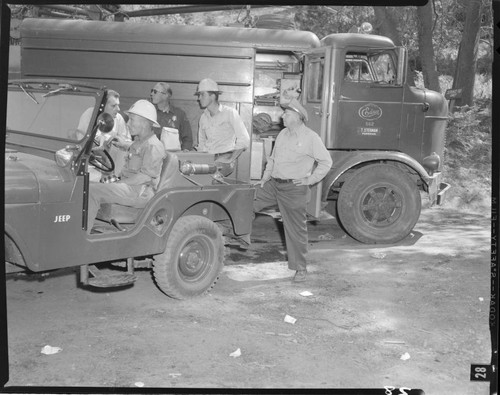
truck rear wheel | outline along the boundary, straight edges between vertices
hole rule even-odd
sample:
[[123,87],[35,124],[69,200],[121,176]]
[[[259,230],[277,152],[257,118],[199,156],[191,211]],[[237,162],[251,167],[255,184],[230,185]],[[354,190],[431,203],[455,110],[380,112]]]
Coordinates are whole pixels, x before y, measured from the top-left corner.
[[179,219],[173,227],[167,242],[165,253],[155,256],[153,264],[153,274],[159,288],[170,297],[178,299],[185,299],[200,295],[210,290],[216,282],[223,268],[224,248],[222,234],[218,226],[209,219],[199,216],[186,216]]
[[381,164],[367,166],[362,169],[343,185],[340,191],[337,205],[339,221],[349,235],[364,243],[395,243],[405,238],[411,231],[419,218],[421,209],[421,199],[419,191],[416,185],[406,173],[393,166]]

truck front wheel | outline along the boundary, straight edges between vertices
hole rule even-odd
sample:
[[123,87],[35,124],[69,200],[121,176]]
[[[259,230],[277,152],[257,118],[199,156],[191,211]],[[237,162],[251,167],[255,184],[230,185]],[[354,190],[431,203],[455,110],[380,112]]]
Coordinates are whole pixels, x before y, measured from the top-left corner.
[[158,286],[164,293],[173,298],[180,299],[191,298],[209,291],[215,284],[223,268],[224,248],[222,234],[218,226],[208,219],[200,216],[186,216],[179,219],[175,224],[170,233],[164,253],[154,257],[153,268],[154,277]]
[[393,166],[379,164],[368,166],[362,169],[344,184],[339,193],[337,206],[339,221],[348,234],[357,240],[366,243],[395,243],[405,238],[411,231],[419,218],[421,209],[421,198],[417,186],[406,173]]

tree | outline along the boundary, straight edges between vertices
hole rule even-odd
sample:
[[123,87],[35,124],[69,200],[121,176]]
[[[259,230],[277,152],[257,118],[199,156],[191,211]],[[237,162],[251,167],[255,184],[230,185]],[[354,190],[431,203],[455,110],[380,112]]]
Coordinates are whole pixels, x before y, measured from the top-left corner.
[[417,7],[418,29],[419,52],[424,80],[424,86],[429,89],[440,92],[439,78],[436,63],[433,42],[434,20],[433,14],[434,12],[434,7],[433,2],[429,1],[425,6]]
[[467,105],[471,106],[473,102],[474,85],[475,79],[480,26],[481,26],[481,18],[482,0],[462,0],[466,10],[466,17],[458,54],[453,84],[453,89],[461,89],[461,96],[455,100],[454,105],[462,106]]
[[[377,33],[378,34],[389,37],[393,41],[395,45],[402,46],[402,36],[400,32],[400,27],[397,21],[401,19],[396,15],[396,10],[392,7],[373,7],[376,22],[374,27]],[[409,68],[408,72],[409,74],[408,82],[410,85],[414,85],[415,77],[415,72],[414,68]],[[406,11],[397,10],[401,13]]]

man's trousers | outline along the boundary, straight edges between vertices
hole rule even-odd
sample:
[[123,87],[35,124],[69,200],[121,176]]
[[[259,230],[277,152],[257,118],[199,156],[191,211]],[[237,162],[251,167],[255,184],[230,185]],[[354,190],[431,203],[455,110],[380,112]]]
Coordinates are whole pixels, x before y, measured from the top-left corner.
[[306,185],[296,186],[292,181],[284,182],[279,182],[272,178],[264,183],[263,187],[257,186],[254,204],[254,212],[258,212],[266,208],[277,204],[283,220],[286,246],[288,258],[288,267],[292,270],[306,270],[306,258],[308,247],[307,218],[306,210],[307,204],[310,198],[310,187]]
[[129,185],[122,182],[110,183],[97,183],[91,182],[89,187],[90,191],[89,195],[88,212],[88,231],[89,233],[94,224],[100,205],[104,203],[112,203],[139,208],[144,208],[153,195],[154,194],[151,187],[143,185]]

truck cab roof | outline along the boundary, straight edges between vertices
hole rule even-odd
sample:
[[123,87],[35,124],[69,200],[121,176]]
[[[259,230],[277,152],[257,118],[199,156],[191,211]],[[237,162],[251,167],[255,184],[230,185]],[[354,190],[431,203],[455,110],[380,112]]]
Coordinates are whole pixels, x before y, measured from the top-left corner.
[[394,48],[395,46],[392,40],[387,37],[369,34],[351,33],[336,33],[325,36],[320,42],[322,46],[329,46],[340,49],[348,47],[350,48],[354,47],[367,48]]

